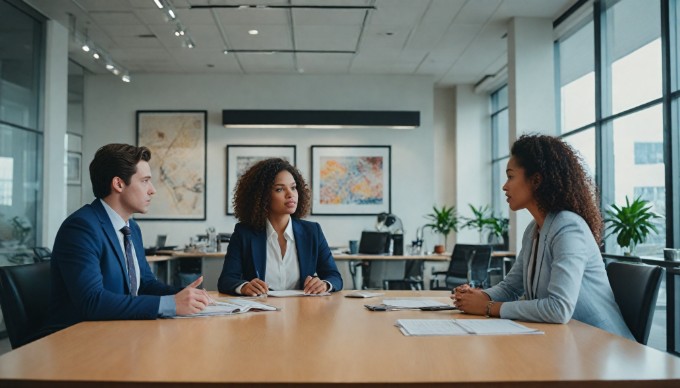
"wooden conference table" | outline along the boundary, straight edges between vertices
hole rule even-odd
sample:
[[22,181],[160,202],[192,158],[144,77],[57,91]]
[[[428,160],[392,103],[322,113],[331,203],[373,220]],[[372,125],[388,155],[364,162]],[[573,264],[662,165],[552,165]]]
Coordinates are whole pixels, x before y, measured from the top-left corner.
[[[544,331],[545,335],[488,336],[405,337],[393,324],[399,318],[471,318],[465,314],[449,311],[432,312],[412,311],[371,312],[362,307],[366,303],[380,303],[381,298],[365,299],[343,298],[343,291],[327,297],[269,298],[265,301],[282,309],[274,312],[256,312],[222,317],[145,321],[84,322],[0,356],[0,386],[86,386],[99,385],[160,386],[221,384],[271,386],[327,385],[347,383],[376,386],[398,385],[402,386],[429,385],[492,387],[575,387],[580,386],[609,387],[613,382],[618,387],[676,387],[680,385],[680,359],[662,352],[575,321],[564,325],[524,323]],[[449,301],[446,291],[386,291],[386,296],[430,296],[442,301]]]

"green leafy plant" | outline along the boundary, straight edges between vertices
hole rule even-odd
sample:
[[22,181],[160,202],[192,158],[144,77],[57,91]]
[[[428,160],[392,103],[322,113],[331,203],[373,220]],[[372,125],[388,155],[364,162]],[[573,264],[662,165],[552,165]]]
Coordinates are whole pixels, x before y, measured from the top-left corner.
[[459,218],[455,206],[448,207],[445,205],[439,209],[435,206],[433,206],[433,212],[424,216],[432,222],[430,222],[424,226],[431,228],[435,232],[443,235],[445,248],[446,248],[448,236],[453,231],[458,232]]
[[644,242],[649,234],[653,233],[659,233],[652,220],[662,217],[651,210],[651,206],[648,201],[643,200],[638,197],[631,203],[626,195],[626,205],[620,207],[613,203],[606,211],[606,215],[605,222],[609,224],[606,229],[610,231],[607,237],[615,235],[618,245],[625,249],[628,248],[627,254],[633,254],[636,245]]
[[483,230],[489,227],[493,221],[491,219],[491,211],[488,205],[486,206],[480,206],[479,208],[475,208],[472,204],[468,204],[469,207],[473,214],[473,217],[469,218],[464,218],[466,221],[463,226],[464,228],[475,229],[481,234]]

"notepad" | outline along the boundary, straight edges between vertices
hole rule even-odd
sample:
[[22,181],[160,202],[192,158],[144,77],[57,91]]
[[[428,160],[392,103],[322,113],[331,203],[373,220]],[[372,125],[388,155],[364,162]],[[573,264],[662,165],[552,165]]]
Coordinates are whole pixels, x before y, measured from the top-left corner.
[[382,304],[388,307],[396,309],[418,309],[431,307],[435,307],[450,306],[445,303],[426,298],[419,298],[398,298],[383,299]]
[[306,293],[301,290],[269,290],[267,295],[273,297],[290,297],[313,296],[327,296],[331,294],[327,292],[317,294],[312,294]]
[[215,316],[220,316],[244,313],[251,311],[275,311],[279,309],[270,305],[243,299],[228,299],[226,300],[218,300],[214,301],[203,310],[197,313],[188,315],[171,317],[174,318],[189,318]]
[[405,336],[436,336],[459,335],[507,335],[530,334],[543,334],[545,333],[537,329],[530,328],[513,321],[506,319],[398,319],[395,324]]

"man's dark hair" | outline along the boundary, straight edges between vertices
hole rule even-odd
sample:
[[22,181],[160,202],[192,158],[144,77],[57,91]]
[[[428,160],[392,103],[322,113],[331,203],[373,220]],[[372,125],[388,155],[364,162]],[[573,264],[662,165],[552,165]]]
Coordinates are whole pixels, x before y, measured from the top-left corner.
[[126,184],[130,184],[130,180],[137,170],[137,164],[141,161],[149,161],[151,157],[151,151],[146,147],[138,147],[126,144],[117,144],[116,143],[106,145],[98,149],[89,167],[90,177],[94,194],[96,198],[106,198],[111,192],[111,183],[114,177],[120,177]]

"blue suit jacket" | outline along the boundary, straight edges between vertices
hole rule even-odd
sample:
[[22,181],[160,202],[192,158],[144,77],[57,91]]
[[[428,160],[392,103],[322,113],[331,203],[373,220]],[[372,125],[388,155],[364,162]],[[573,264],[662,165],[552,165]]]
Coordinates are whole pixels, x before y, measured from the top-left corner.
[[[563,211],[547,215],[540,233],[536,263],[536,272],[533,283],[529,284],[527,277],[533,237],[538,226],[532,221],[525,231],[520,252],[514,265],[504,280],[490,289],[485,290],[492,300],[506,302],[501,307],[500,315],[504,318],[553,323],[566,323],[572,318],[630,339],[634,339],[623,319],[610,286],[601,254],[589,228],[584,219],[572,212]],[[531,288],[536,299],[528,300],[518,300]]]
[[[235,294],[235,290],[238,286],[259,276],[266,282],[266,232],[262,230],[256,230],[244,224],[238,223],[231,237],[218,283],[218,290],[223,293]],[[297,287],[302,290],[304,279],[308,276],[316,274],[322,279],[331,283],[334,292],[342,289],[343,285],[342,279],[320,226],[318,223],[291,218],[299,262],[300,276]]]
[[84,206],[66,219],[61,226],[56,237],[51,260],[51,287],[50,312],[47,324],[52,327],[63,327],[87,320],[110,320],[153,319],[157,318],[161,295],[171,295],[177,293],[180,289],[168,286],[156,280],[146,260],[140,228],[133,219],[129,221],[134,246],[140,270],[140,285],[137,298],[130,295],[125,256],[107,213],[98,198],[90,204]]

